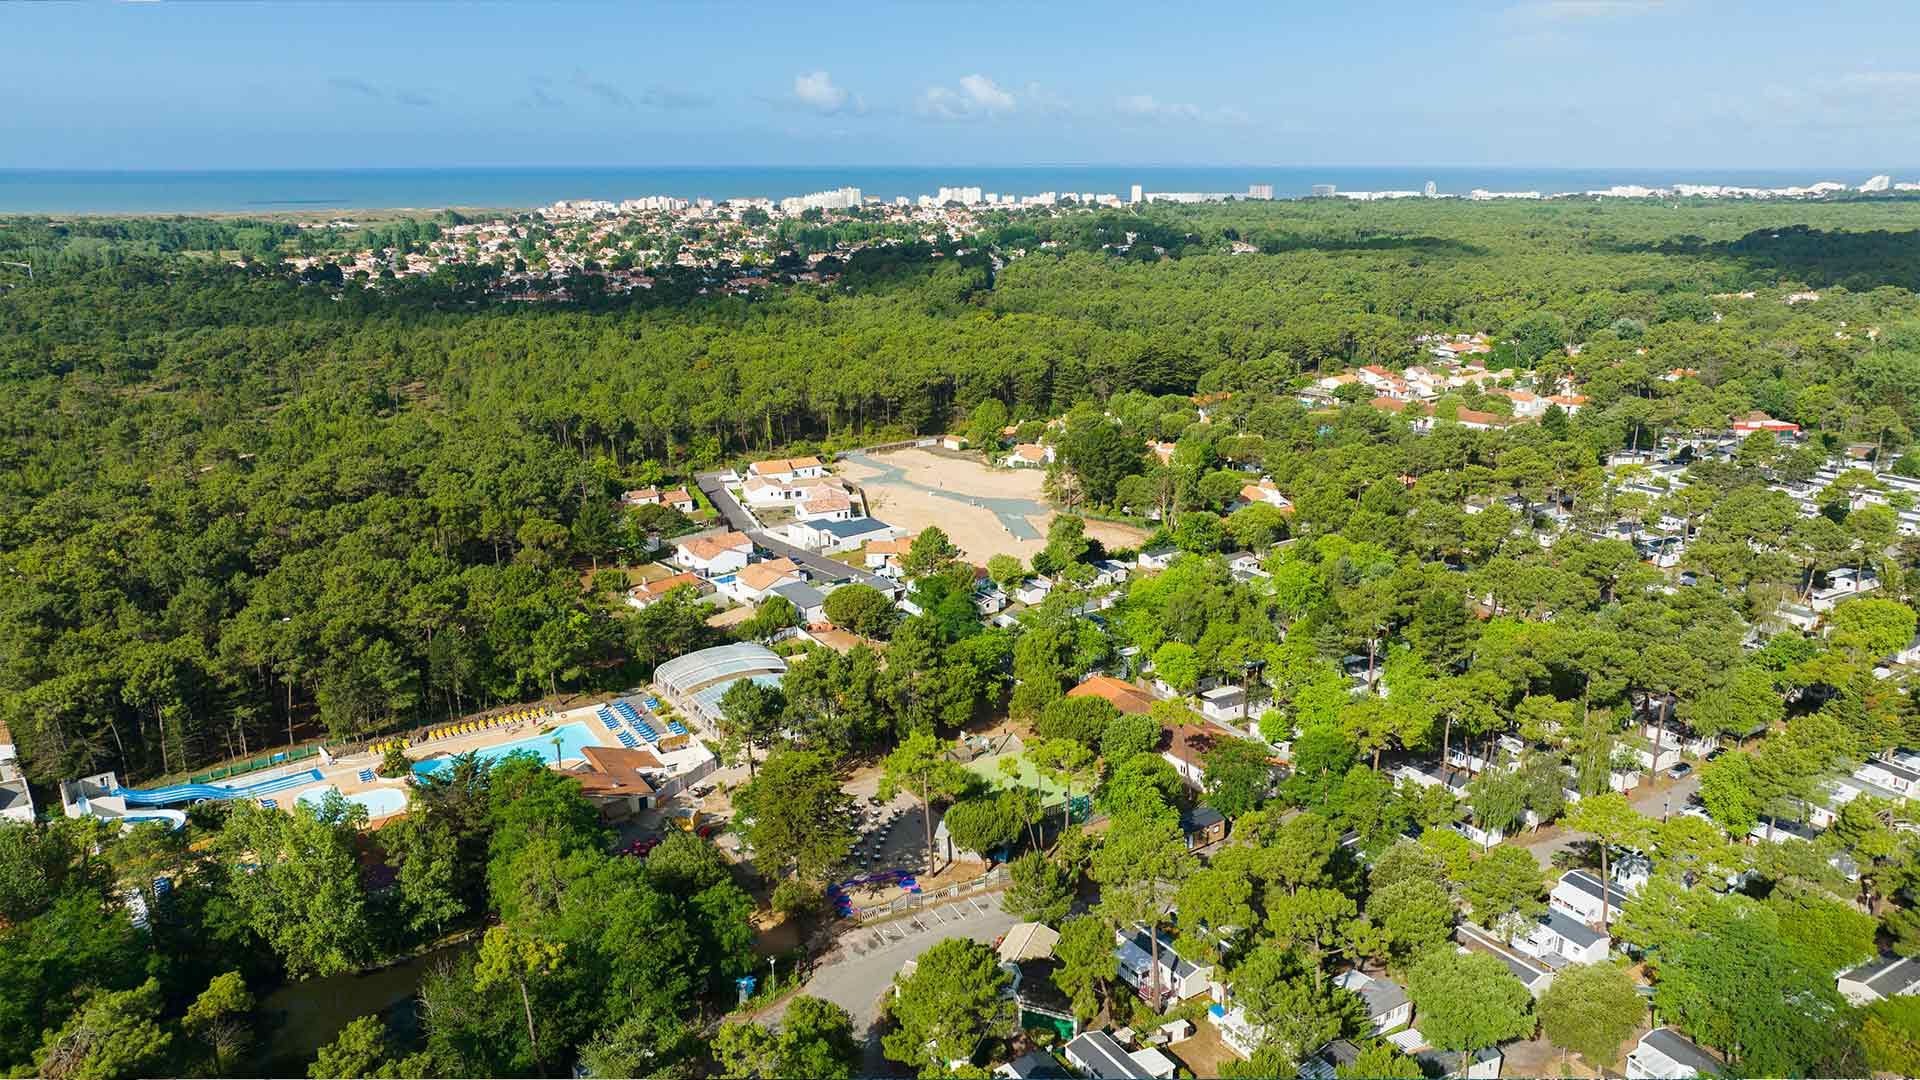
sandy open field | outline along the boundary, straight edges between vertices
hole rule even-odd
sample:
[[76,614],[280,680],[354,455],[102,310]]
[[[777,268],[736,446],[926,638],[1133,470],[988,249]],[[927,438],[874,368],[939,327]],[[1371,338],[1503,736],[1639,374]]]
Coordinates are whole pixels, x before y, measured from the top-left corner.
[[[842,460],[835,471],[866,491],[871,515],[914,534],[933,524],[943,529],[972,562],[982,565],[992,554],[1009,553],[1025,560],[1043,548],[1046,530],[1055,513],[1044,500],[1042,469],[997,469],[975,459],[949,456],[911,448],[873,457],[880,467],[857,460]],[[1147,535],[1140,530],[1098,522],[1088,522],[1087,533],[1110,547],[1137,546]],[[1018,518],[1028,536],[1017,536],[1002,514]]]

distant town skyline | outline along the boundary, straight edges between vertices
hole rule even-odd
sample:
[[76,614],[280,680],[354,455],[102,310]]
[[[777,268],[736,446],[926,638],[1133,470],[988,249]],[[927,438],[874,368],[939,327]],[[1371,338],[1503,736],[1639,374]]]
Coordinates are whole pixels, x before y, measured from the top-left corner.
[[10,5],[0,9],[0,168],[148,169],[597,165],[1094,164],[1395,164],[1748,168],[1873,164],[1920,140],[1920,11],[1860,6],[1817,10],[1768,1],[1732,7],[1703,0],[1556,0],[1423,4],[1361,3],[1238,9],[1204,18],[1175,17],[1171,9],[1073,2],[1050,7],[1043,21],[1019,4],[894,8],[827,2],[789,9],[659,5],[246,5],[165,3],[108,6]]

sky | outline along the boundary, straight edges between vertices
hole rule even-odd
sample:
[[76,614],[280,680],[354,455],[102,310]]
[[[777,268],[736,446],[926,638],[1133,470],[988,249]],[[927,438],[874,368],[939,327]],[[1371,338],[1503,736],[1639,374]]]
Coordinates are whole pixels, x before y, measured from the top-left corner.
[[1910,165],[1920,132],[1920,4],[1790,4],[1771,0],[1246,1],[1226,4],[1034,2],[603,3],[231,3],[0,4],[0,168],[154,169],[726,165],[1453,165],[1771,168]]

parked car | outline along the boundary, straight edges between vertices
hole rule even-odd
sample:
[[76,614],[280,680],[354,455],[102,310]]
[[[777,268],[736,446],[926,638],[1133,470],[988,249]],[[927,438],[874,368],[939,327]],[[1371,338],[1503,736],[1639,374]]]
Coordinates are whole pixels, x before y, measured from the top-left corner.
[[1693,772],[1693,765],[1683,762],[1674,766],[1668,770],[1669,777],[1675,780],[1683,779]]

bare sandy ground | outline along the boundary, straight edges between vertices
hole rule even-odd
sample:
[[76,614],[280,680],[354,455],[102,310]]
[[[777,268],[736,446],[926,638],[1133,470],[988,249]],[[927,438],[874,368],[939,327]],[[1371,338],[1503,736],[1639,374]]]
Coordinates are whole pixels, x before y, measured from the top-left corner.
[[[841,462],[835,470],[863,488],[869,498],[871,515],[914,534],[931,525],[941,527],[972,563],[984,564],[991,555],[1005,553],[1026,560],[1044,547],[1044,536],[1055,513],[1045,502],[1042,470],[994,468],[978,461],[949,457],[914,448],[884,455],[880,460],[904,470],[910,483],[874,480],[879,471],[857,462]],[[999,498],[1031,500],[1034,512],[1024,516],[1037,538],[1024,539],[1013,536],[999,518],[986,507],[973,507],[939,495],[935,491]],[[1087,533],[1110,547],[1137,546],[1147,535],[1140,530],[1101,522],[1088,522]]]

